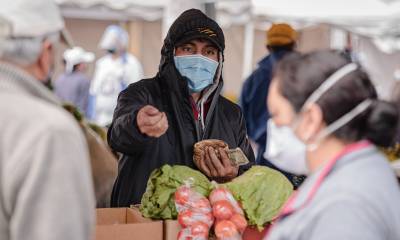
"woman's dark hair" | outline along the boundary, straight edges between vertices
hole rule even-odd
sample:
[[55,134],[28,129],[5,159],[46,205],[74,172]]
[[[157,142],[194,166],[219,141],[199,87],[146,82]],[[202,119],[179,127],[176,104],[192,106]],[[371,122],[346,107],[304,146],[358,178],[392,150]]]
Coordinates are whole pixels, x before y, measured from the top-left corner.
[[[396,106],[400,114],[400,82],[396,82],[392,89],[392,95],[391,100]],[[397,130],[397,133],[395,139],[395,143],[400,143],[400,126]],[[399,121],[400,123],[400,118]]]
[[[359,104],[368,98],[374,101],[371,106],[366,110],[351,121],[334,132],[333,135],[342,140],[352,142],[363,139],[367,139],[379,146],[385,147],[392,144],[396,133],[398,122],[398,110],[394,104],[377,99],[377,94],[374,86],[366,73],[360,68],[346,75],[320,97],[317,103],[321,108],[325,123],[329,125],[353,109]],[[292,105],[296,112],[300,112],[303,105],[310,95],[330,76],[339,69],[349,63],[339,52],[327,50],[313,52],[308,54],[292,53],[284,57],[275,70],[275,74],[278,80],[279,89],[282,94]]]

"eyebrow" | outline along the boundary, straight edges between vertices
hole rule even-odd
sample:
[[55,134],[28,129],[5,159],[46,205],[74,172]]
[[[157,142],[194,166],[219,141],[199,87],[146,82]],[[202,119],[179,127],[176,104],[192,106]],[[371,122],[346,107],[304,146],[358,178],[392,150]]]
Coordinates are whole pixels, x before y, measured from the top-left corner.
[[176,47],[182,47],[188,45],[194,46],[196,45],[192,42],[187,42],[182,44],[181,44],[178,46]]
[[[219,49],[215,46],[216,45],[211,42],[211,41],[203,39],[199,39],[201,40],[197,40],[204,43],[206,43],[205,46],[206,47],[212,47],[216,49]],[[190,42],[194,44],[193,41],[194,40],[190,41]]]
[[[198,40],[201,42],[206,42],[205,48],[206,47],[211,47],[216,49],[217,51],[218,49],[216,45],[211,42],[207,40]],[[194,41],[196,40],[192,40],[190,41],[182,44],[179,46],[183,46],[189,44],[193,46],[195,46],[196,45]]]
[[217,51],[218,49],[215,45],[210,43],[211,44],[206,44],[205,48],[206,47],[211,47],[216,49]]

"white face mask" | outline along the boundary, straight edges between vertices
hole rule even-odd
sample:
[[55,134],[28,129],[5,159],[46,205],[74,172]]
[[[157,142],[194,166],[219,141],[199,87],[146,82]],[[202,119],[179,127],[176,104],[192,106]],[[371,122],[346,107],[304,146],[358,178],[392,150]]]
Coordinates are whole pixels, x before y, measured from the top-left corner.
[[[264,154],[264,158],[268,159],[272,164],[285,171],[298,175],[308,175],[310,172],[306,158],[306,150],[315,150],[320,142],[325,138],[352,120],[358,115],[363,112],[371,105],[372,101],[371,99],[366,99],[352,110],[328,126],[316,136],[313,144],[307,145],[300,140],[295,134],[293,129],[288,126],[284,126],[278,127],[270,118],[267,123],[267,133],[266,150]],[[312,93],[303,106],[301,111],[311,104],[316,102],[319,98],[337,82],[349,73],[357,69],[357,65],[352,63],[341,68],[332,75],[316,90]]]
[[267,123],[267,133],[268,133],[266,146],[266,150],[263,156],[280,169],[298,175],[304,175],[308,174],[308,170],[306,158],[306,145],[301,141],[297,137],[294,133],[291,127],[287,126],[278,127],[270,118]]

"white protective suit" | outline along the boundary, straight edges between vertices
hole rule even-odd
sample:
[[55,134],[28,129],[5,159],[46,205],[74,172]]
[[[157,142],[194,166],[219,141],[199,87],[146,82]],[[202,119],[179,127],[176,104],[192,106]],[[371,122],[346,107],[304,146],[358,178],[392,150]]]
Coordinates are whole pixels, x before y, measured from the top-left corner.
[[116,106],[119,93],[130,84],[138,81],[143,78],[143,70],[140,62],[136,57],[126,52],[125,50],[128,44],[128,35],[125,30],[117,26],[109,26],[105,32],[100,43],[100,48],[108,51],[117,52],[123,52],[120,56],[116,57],[111,53],[99,59],[96,63],[95,74],[91,84],[90,91],[89,109],[91,113],[90,117],[97,125],[105,126],[111,123],[114,110]]

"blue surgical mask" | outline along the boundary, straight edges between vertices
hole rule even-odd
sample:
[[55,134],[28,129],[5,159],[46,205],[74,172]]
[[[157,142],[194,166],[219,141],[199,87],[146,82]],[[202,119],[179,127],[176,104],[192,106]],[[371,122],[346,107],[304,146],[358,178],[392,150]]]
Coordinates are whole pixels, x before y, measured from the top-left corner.
[[184,56],[174,56],[175,65],[177,69],[181,75],[187,78],[189,90],[192,92],[200,92],[207,87],[213,83],[214,78],[216,71],[218,67],[218,62],[208,58],[201,55],[188,55]]

